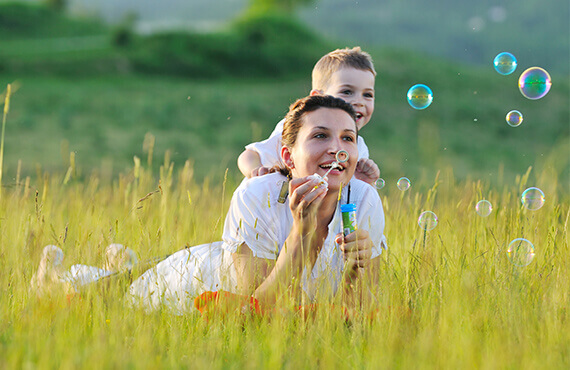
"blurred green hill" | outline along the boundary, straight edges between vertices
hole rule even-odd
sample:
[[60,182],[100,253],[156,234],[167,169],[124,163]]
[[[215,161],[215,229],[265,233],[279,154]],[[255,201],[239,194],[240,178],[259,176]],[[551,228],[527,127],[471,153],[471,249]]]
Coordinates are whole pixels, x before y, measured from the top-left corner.
[[[73,151],[80,171],[77,176],[87,176],[93,169],[107,174],[131,168],[134,154],[147,163],[154,136],[152,167],[158,167],[168,149],[172,161],[180,165],[191,157],[197,177],[222,176],[226,166],[237,175],[236,158],[247,143],[265,138],[293,100],[310,92],[310,69],[322,54],[346,44],[326,39],[293,20],[273,16],[235,21],[222,31],[209,33],[170,32],[146,36],[134,35],[128,24],[111,28],[92,20],[69,19],[60,14],[35,7],[19,8],[18,22],[0,22],[0,87],[13,82],[18,89],[12,99],[7,125],[4,169],[15,178],[21,160],[21,173],[34,173],[38,164],[47,169],[66,169]],[[547,96],[537,101],[526,100],[518,91],[517,79],[525,66],[521,65],[513,75],[503,76],[494,71],[490,62],[484,68],[404,50],[368,47],[378,71],[375,115],[362,132],[374,160],[378,163],[388,184],[403,175],[413,179],[423,176],[433,177],[437,171],[452,166],[459,178],[473,177],[498,182],[525,172],[530,165],[538,169],[550,168],[552,176],[563,177],[562,184],[569,184],[570,137],[569,88],[568,75],[553,73],[553,88]],[[406,102],[406,92],[414,83],[426,83],[434,92],[434,103],[424,111],[413,110]],[[513,108],[524,114],[524,123],[516,128],[507,126],[505,114]],[[0,19],[12,19],[14,5],[2,5],[0,9]]]
[[[486,0],[473,1],[463,0],[437,0],[433,1],[417,0],[314,0],[311,6],[298,9],[297,16],[309,27],[319,33],[335,40],[343,40],[345,44],[358,44],[367,47],[395,47],[415,50],[429,55],[477,65],[485,65],[500,51],[512,51],[524,65],[541,64],[544,68],[564,74],[569,74],[570,36],[570,3],[566,0],[528,0],[508,1]],[[251,2],[250,0],[165,0],[159,1],[117,0],[68,0],[68,9],[75,14],[96,14],[106,21],[115,24],[128,14],[135,15],[141,30],[169,27],[183,27],[201,31],[219,28],[243,12]]]
[[341,38],[349,42],[368,45],[402,47],[419,51],[428,55],[442,57],[452,60],[477,65],[487,65],[499,52],[508,51],[515,55],[523,66],[539,65],[550,71],[568,75],[570,71],[570,2],[566,0],[530,0],[508,1],[484,0],[473,1],[461,0],[437,0],[433,1],[417,0],[361,0],[355,1],[337,0],[317,1],[315,6],[304,10],[301,14],[303,20],[314,29],[333,38]]

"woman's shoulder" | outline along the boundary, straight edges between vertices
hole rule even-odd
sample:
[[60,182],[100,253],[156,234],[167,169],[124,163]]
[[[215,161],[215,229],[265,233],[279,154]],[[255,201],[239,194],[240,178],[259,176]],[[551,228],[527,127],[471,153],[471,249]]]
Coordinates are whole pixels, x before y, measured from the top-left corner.
[[279,196],[281,189],[287,181],[286,177],[280,173],[277,172],[265,175],[253,177],[249,179],[245,178],[233,194],[242,197],[246,196],[250,199],[258,199],[267,202],[267,198],[271,201],[276,200]]
[[351,202],[358,203],[366,202],[370,204],[375,204],[381,201],[377,191],[375,187],[359,179],[353,178],[350,182],[350,192]]

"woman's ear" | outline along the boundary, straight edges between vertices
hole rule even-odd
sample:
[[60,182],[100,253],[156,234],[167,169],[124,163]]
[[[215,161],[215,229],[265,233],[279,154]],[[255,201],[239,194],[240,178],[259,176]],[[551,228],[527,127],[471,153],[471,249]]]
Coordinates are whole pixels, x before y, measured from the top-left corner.
[[288,147],[284,146],[281,149],[281,158],[283,162],[289,169],[293,169],[294,167],[294,162],[293,162],[291,150]]

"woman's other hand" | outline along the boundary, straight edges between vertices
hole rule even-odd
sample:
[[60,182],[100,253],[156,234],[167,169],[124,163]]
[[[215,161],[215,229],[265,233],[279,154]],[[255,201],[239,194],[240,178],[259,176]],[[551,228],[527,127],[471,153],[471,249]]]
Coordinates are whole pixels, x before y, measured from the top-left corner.
[[353,232],[345,236],[340,232],[336,237],[335,242],[340,245],[341,249],[343,252],[346,265],[346,271],[351,273],[356,272],[358,268],[366,268],[370,264],[373,244],[370,238],[367,230],[362,229],[358,229]]

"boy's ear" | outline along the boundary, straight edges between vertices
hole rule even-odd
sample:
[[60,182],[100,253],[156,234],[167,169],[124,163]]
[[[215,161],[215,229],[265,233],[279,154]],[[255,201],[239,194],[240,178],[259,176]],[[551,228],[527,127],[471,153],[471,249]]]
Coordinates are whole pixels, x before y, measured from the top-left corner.
[[310,92],[310,96],[319,95],[323,95],[323,91],[318,89],[312,89]]
[[294,168],[294,164],[292,158],[291,152],[289,148],[285,146],[284,145],[281,149],[281,158],[282,160],[289,169],[293,169]]

